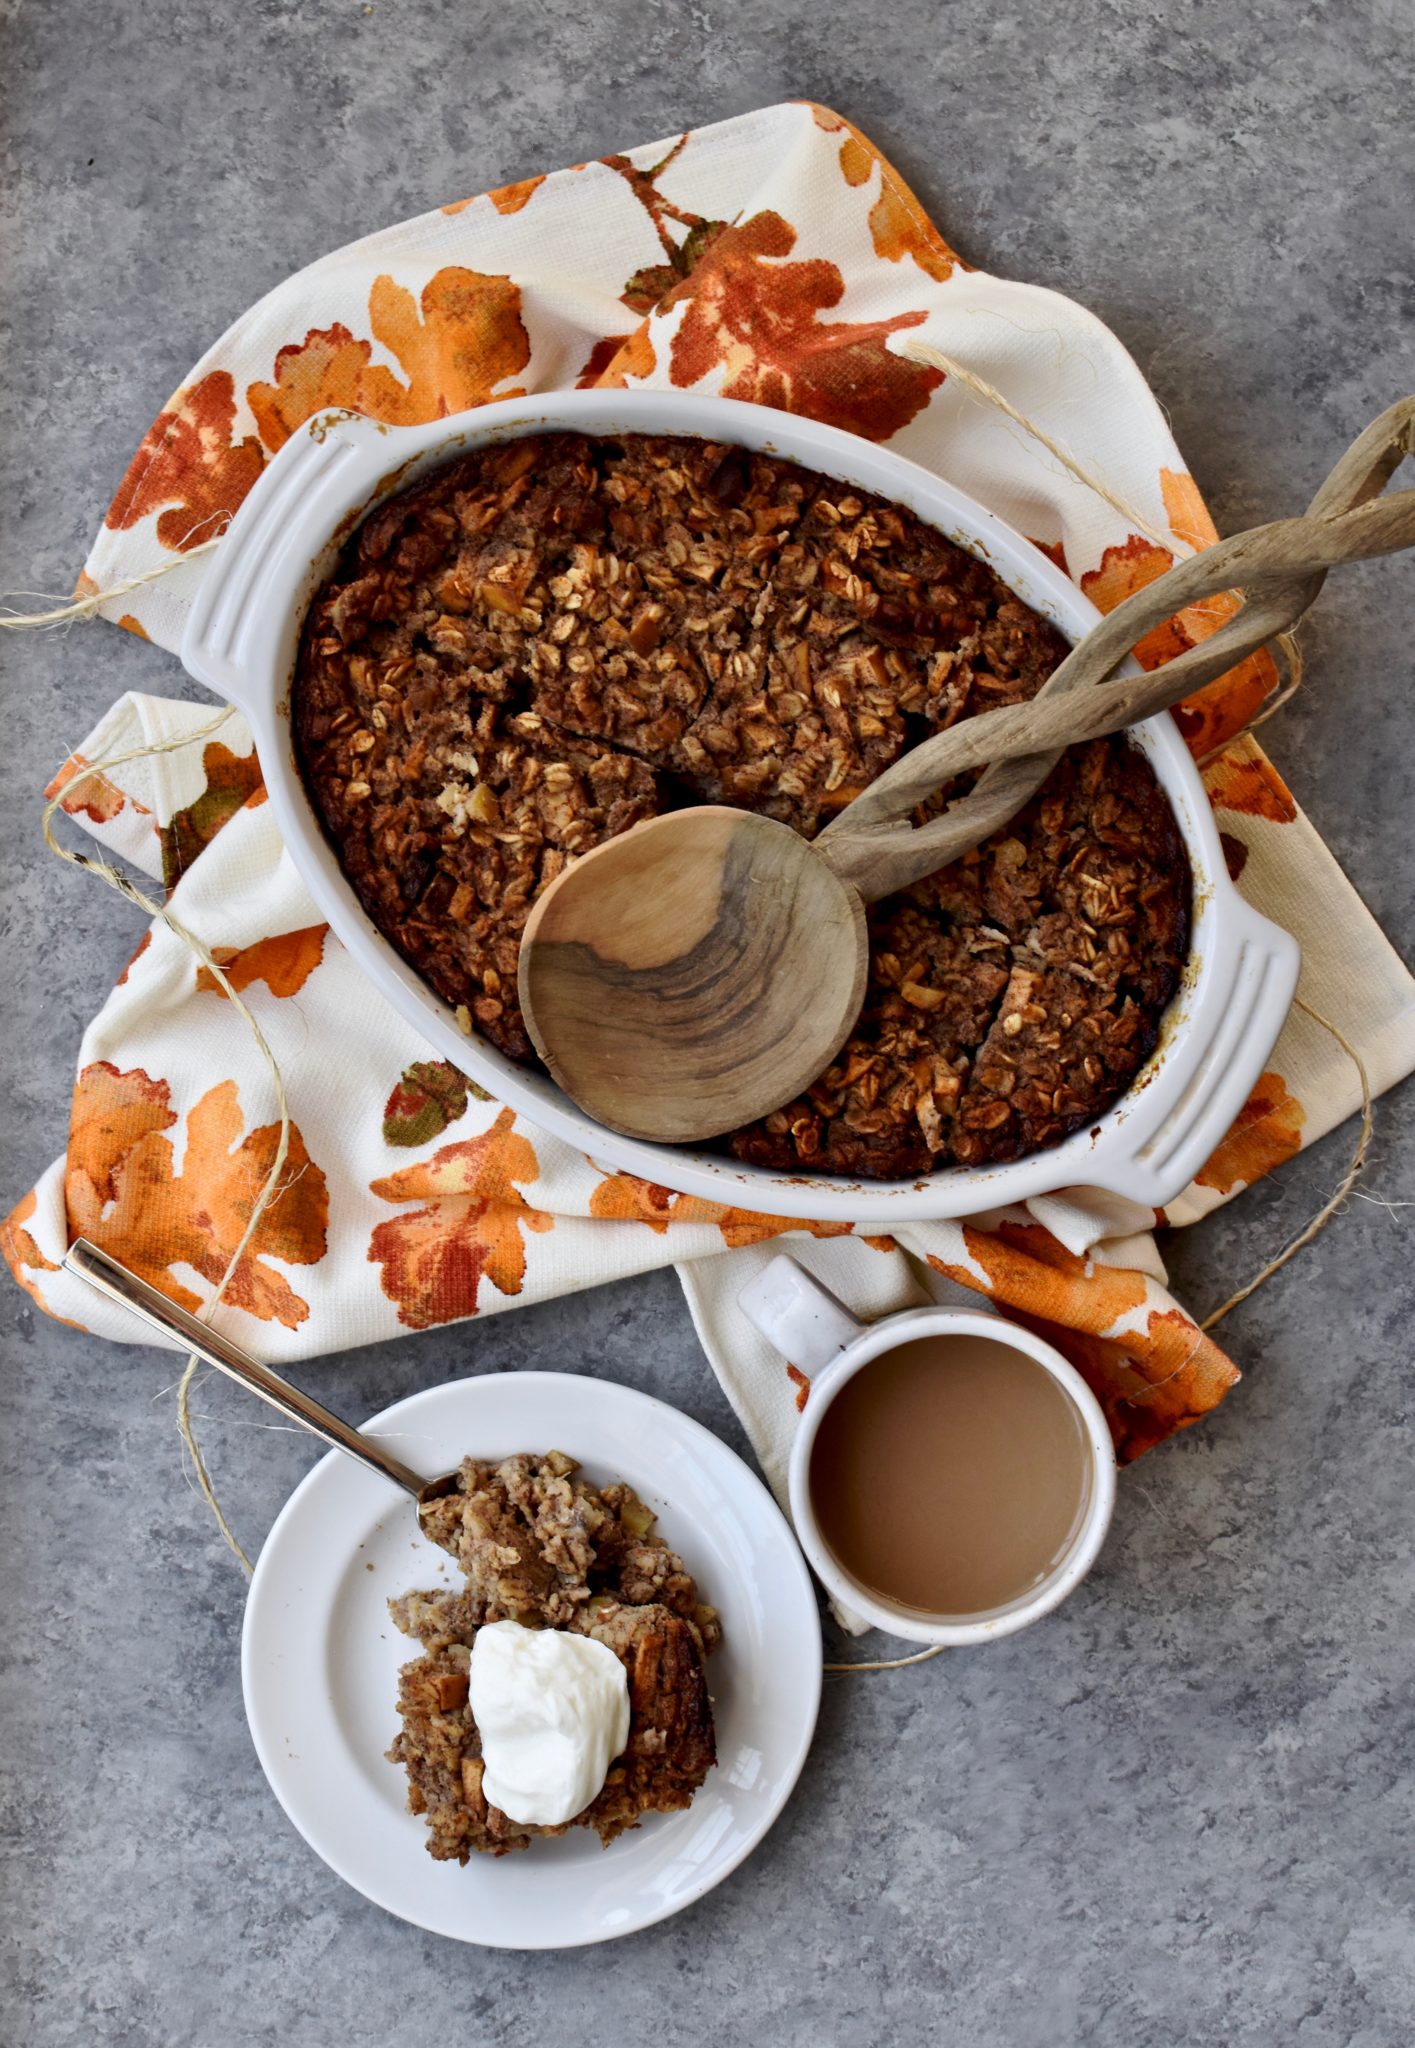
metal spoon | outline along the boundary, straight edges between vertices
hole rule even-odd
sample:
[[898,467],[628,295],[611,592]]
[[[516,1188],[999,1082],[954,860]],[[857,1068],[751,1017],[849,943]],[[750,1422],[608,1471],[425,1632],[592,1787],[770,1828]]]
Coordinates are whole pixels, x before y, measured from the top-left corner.
[[78,1238],[64,1257],[63,1267],[155,1329],[178,1336],[183,1346],[253,1392],[282,1414],[409,1493],[421,1510],[456,1489],[459,1475],[454,1471],[428,1481],[397,1460],[375,1439],[358,1431],[246,1352],[229,1337],[199,1320],[83,1237]]

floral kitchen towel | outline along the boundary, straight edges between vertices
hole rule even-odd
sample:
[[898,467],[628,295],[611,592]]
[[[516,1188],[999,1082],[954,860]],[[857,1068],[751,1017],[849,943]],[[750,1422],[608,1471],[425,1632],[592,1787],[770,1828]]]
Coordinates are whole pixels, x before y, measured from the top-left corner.
[[[839,115],[797,103],[453,204],[321,259],[243,315],[166,405],[125,477],[85,567],[84,588],[107,590],[167,559],[179,566],[104,607],[120,623],[174,649],[206,558],[191,550],[219,532],[272,453],[315,411],[343,404],[400,424],[566,383],[694,386],[831,420],[935,467],[1040,542],[1105,610],[1214,534],[1152,395],[1114,336],[1064,297],[975,272],[949,249],[890,165]],[[218,1312],[255,1351],[286,1360],[451,1322],[670,1263],[678,1267],[704,1345],[776,1484],[807,1382],[744,1325],[735,1295],[780,1239],[863,1314],[961,1287],[1049,1334],[1081,1367],[1105,1404],[1122,1456],[1133,1456],[1213,1407],[1238,1375],[1166,1289],[1147,1210],[1075,1190],[964,1223],[899,1227],[888,1240],[726,1208],[602,1168],[496,1103],[428,1050],[361,980],[306,895],[272,825],[247,729],[234,713],[211,732],[211,708],[129,696],[59,771],[65,809],[107,846],[167,883],[174,913],[203,940],[260,1020],[285,1077],[293,1129],[282,1180]],[[268,1068],[218,982],[163,923],[155,923],[83,1039],[67,1150],[3,1226],[11,1269],[46,1311],[122,1339],[135,1329],[58,1269],[65,1242],[81,1230],[191,1307],[209,1302],[275,1157],[277,1127]],[[1303,941],[1306,989],[1386,1087],[1415,1065],[1415,986],[1254,742],[1226,746],[1274,686],[1263,654],[1200,694],[1179,718],[1205,769],[1241,888]],[[1347,1115],[1360,1088],[1349,1058],[1320,1027],[1296,1017],[1239,1124],[1167,1220],[1189,1221]],[[1009,420],[906,352],[928,340],[996,385],[1136,515],[1129,521]],[[1183,613],[1138,650],[1152,664],[1207,635],[1233,607],[1225,598]],[[86,763],[187,737],[175,750],[85,774]]]

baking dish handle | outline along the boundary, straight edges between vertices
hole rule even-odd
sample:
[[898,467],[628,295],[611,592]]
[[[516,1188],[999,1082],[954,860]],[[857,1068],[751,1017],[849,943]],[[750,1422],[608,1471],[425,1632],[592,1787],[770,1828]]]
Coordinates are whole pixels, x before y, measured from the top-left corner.
[[388,453],[389,428],[376,421],[347,412],[324,412],[302,426],[268,464],[237,511],[204,577],[185,629],[181,651],[182,664],[195,679],[249,715],[278,678],[274,672],[293,602],[352,505],[359,502],[358,476],[392,466]]
[[1132,1108],[1120,1110],[1120,1133],[1105,1146],[1103,1164],[1093,1183],[1158,1211],[1174,1200],[1211,1158],[1249,1097],[1273,1049],[1290,1008],[1300,969],[1300,949],[1291,935],[1254,910],[1234,890],[1218,909],[1226,927],[1217,955],[1223,964],[1221,978],[1206,986],[1196,1010],[1169,1060]]

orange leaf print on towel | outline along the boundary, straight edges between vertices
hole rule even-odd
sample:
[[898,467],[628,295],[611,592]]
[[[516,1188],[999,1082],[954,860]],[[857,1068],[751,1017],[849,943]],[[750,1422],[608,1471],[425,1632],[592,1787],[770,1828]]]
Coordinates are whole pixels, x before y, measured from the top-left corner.
[[253,382],[245,394],[266,445],[274,452],[305,422],[325,408],[345,408],[394,425],[420,424],[497,398],[523,396],[521,385],[497,388],[528,364],[531,344],[521,317],[521,291],[507,276],[485,274],[454,266],[437,271],[418,298],[387,274],[377,276],[370,290],[369,315],[371,336],[397,359],[407,380],[405,384],[385,365],[372,362],[373,346],[340,323],[307,332],[303,341],[282,347],[275,358],[272,383]]
[[816,124],[828,133],[843,133],[838,162],[845,184],[857,188],[868,183],[877,164],[880,170],[880,192],[869,213],[869,226],[876,255],[895,263],[910,255],[926,275],[939,282],[946,280],[956,267],[968,268],[945,241],[910,188],[864,134],[843,117],[817,103],[808,103]]
[[376,410],[377,417],[414,425],[490,401],[524,395],[522,386],[497,389],[529,363],[530,341],[521,317],[521,293],[509,277],[450,267],[436,272],[418,299],[387,276],[376,278],[370,294],[369,310],[373,336],[398,359],[409,381],[404,391],[383,371],[396,396],[396,410]]
[[498,213],[502,215],[511,215],[522,211],[539,188],[544,184],[546,173],[491,189],[487,196]]
[[[225,973],[233,989],[240,993],[258,980],[266,983],[272,995],[285,998],[298,992],[321,961],[328,925],[319,925],[265,938],[243,948],[211,947],[212,956]],[[196,982],[197,992],[214,992],[225,998],[225,989],[207,967],[198,966]]]
[[90,765],[84,755],[76,753],[68,757],[42,792],[46,799],[51,799],[62,792],[61,807],[69,816],[85,815],[94,823],[109,823],[129,802],[133,811],[146,815],[146,807],[127,797],[100,769],[86,775],[82,772]]
[[1276,664],[1265,648],[1259,650],[1174,708],[1173,715],[1188,748],[1200,762],[1243,730],[1278,688],[1280,679]]
[[[508,215],[521,211],[544,182],[546,173],[489,190],[485,195],[499,214]],[[474,204],[478,194],[445,204],[439,209],[443,214],[451,216],[458,215]]]
[[723,232],[668,303],[686,302],[686,311],[670,346],[672,383],[691,386],[720,367],[722,394],[810,416],[885,441],[915,417],[942,379],[941,372],[889,351],[889,336],[924,321],[922,310],[872,322],[824,322],[817,316],[840,303],[846,287],[839,266],[822,258],[783,262],[796,244],[796,231],[778,214],[767,210]]
[[588,354],[576,380],[576,388],[595,388],[631,338],[628,333],[606,335],[596,341]]
[[1107,1267],[1071,1253],[1040,1225],[1004,1222],[989,1232],[962,1225],[969,1262],[949,1263],[930,1254],[929,1262],[937,1271],[971,1289],[988,1294],[1006,1314],[1054,1344],[1082,1373],[1105,1411],[1121,1462],[1129,1461],[1214,1408],[1240,1376],[1230,1360],[1190,1319],[1174,1308],[1144,1310],[1151,1289],[1145,1276],[1129,1269]]
[[1239,750],[1218,756],[1204,767],[1203,779],[1214,809],[1263,818],[1278,824],[1293,823],[1298,815],[1297,804],[1282,779],[1265,757]]
[[[1175,708],[1174,716],[1192,753],[1201,760],[1242,729],[1277,687],[1278,675],[1271,655],[1260,649]],[[1171,550],[1133,533],[1124,544],[1106,549],[1099,568],[1081,575],[1081,589],[1106,613],[1174,565]],[[1236,593],[1225,591],[1197,601],[1154,629],[1136,645],[1135,654],[1142,667],[1152,669],[1201,643],[1234,616],[1242,603]],[[1213,544],[1218,535],[1191,475],[1162,468],[1159,474],[1166,515],[1176,536],[1197,551]]]
[[839,154],[839,163],[842,175],[849,186],[858,187],[868,182],[873,171],[875,159],[871,149],[853,130],[844,137]]
[[[246,1132],[235,1081],[220,1082],[199,1099],[187,1117],[185,1147],[179,1172],[167,1131],[175,1122],[167,1085],[136,1069],[124,1074],[104,1061],[82,1070],[75,1091],[64,1186],[70,1233],[85,1235],[188,1309],[199,1309],[202,1300],[173,1275],[173,1267],[189,1266],[214,1286],[221,1280],[245,1230],[276,1156],[279,1128],[276,1123]],[[308,1318],[308,1306],[268,1260],[313,1265],[327,1248],[328,1200],[324,1175],[311,1159],[294,1125],[278,1187],[222,1297],[260,1319],[294,1328]]]
[[[1080,587],[1102,613],[1108,613],[1174,567],[1175,558],[1170,550],[1144,537],[1131,534],[1124,543],[1106,547],[1098,567],[1081,575]],[[1142,667],[1152,670],[1187,649],[1191,643],[1175,619],[1163,622],[1137,642],[1134,652]]]
[[1030,535],[1031,543],[1053,563],[1065,575],[1070,576],[1070,571],[1067,563],[1063,541],[1049,542]]
[[916,203],[911,206],[890,176],[886,173],[878,199],[870,210],[869,223],[876,254],[892,262],[900,262],[908,255],[930,279],[940,283],[950,277],[958,260]]
[[78,1077],[72,1102],[67,1157],[68,1179],[81,1181],[101,1206],[114,1199],[118,1188],[114,1177],[118,1166],[150,1136],[170,1128],[178,1119],[170,1107],[170,1092],[165,1081],[154,1080],[139,1068],[122,1072],[106,1060],[86,1067]]
[[1226,1195],[1239,1186],[1249,1186],[1299,1151],[1305,1115],[1302,1104],[1290,1094],[1280,1074],[1270,1071],[1263,1074],[1220,1145],[1196,1178],[1197,1183]]
[[116,986],[122,986],[126,984],[132,969],[150,947],[152,938],[152,931],[150,927],[145,933],[117,978]]
[[229,371],[215,370],[195,385],[181,389],[147,432],[106,515],[104,524],[113,531],[131,528],[154,511],[158,512],[157,537],[162,546],[177,551],[189,549],[223,530],[260,473],[265,459],[258,439],[249,435],[234,443],[235,387]]
[[651,376],[657,366],[657,356],[647,321],[627,338],[622,349],[602,370],[595,381],[604,388],[625,388],[631,378],[643,381]]
[[594,344],[576,381],[576,388],[624,388],[630,376],[640,379],[647,378],[656,367],[656,353],[646,322],[630,334],[606,336]]
[[1159,473],[1162,497],[1170,527],[1178,539],[1197,552],[1217,542],[1217,530],[1191,474],[1161,468]]
[[[1175,564],[1173,553],[1156,543],[1131,534],[1124,546],[1106,550],[1100,570],[1092,572],[1093,584],[1083,576],[1082,585],[1101,611],[1111,611],[1124,597],[1149,584]],[[1144,668],[1152,668],[1200,643],[1235,615],[1241,603],[1233,592],[1220,592],[1200,599],[1162,623],[1136,645],[1136,657]]]
[[26,1277],[27,1273],[59,1271],[58,1265],[44,1257],[30,1232],[25,1227],[36,1211],[38,1198],[32,1189],[0,1225],[0,1253],[16,1281],[46,1313],[50,1313],[34,1281]]
[[535,1181],[540,1170],[532,1144],[514,1129],[514,1112],[503,1108],[491,1128],[478,1137],[440,1148],[431,1158],[370,1183],[371,1193],[388,1202],[422,1201],[426,1206],[378,1224],[370,1241],[368,1260],[381,1266],[383,1291],[397,1304],[399,1320],[413,1328],[426,1328],[476,1314],[483,1276],[505,1296],[520,1294],[525,1274],[524,1230],[543,1232],[553,1228],[554,1217],[529,1205],[514,1183]]
[[760,1243],[794,1230],[822,1238],[851,1234],[853,1224],[792,1220],[741,1209],[682,1194],[629,1173],[606,1176],[590,1196],[590,1214],[599,1219],[643,1222],[658,1234],[666,1234],[669,1225],[705,1224],[718,1228],[728,1248]]
[[282,347],[274,358],[273,383],[251,383],[246,398],[267,448],[276,452],[297,428],[320,411],[333,408],[372,413],[365,397],[364,383],[372,353],[369,342],[357,339],[347,327],[337,322],[326,329],[310,329],[303,342]]

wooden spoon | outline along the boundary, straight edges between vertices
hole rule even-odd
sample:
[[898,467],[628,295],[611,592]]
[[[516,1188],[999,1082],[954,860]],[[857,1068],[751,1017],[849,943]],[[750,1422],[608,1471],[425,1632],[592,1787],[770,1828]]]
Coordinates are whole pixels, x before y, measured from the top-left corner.
[[[717,1137],[789,1103],[816,1079],[849,1035],[862,1003],[868,962],[864,906],[938,870],[1005,824],[1039,787],[1066,746],[1132,725],[1183,699],[1291,626],[1317,595],[1330,567],[1415,545],[1415,491],[1379,495],[1402,457],[1415,447],[1415,397],[1392,406],[1342,457],[1303,517],[1252,529],[1193,556],[1126,601],[1081,640],[1032,701],[985,713],[918,745],[868,787],[814,843],[773,820],[717,805],[681,811],[639,825],[569,865],[534,906],[523,934],[518,973],[521,1007],[538,1054],[562,1089],[601,1123],[631,1136],[672,1143]],[[1243,607],[1211,637],[1155,672],[1106,680],[1145,634],[1188,605],[1240,586]],[[910,825],[911,812],[957,774],[989,764],[974,788],[922,826]]]

